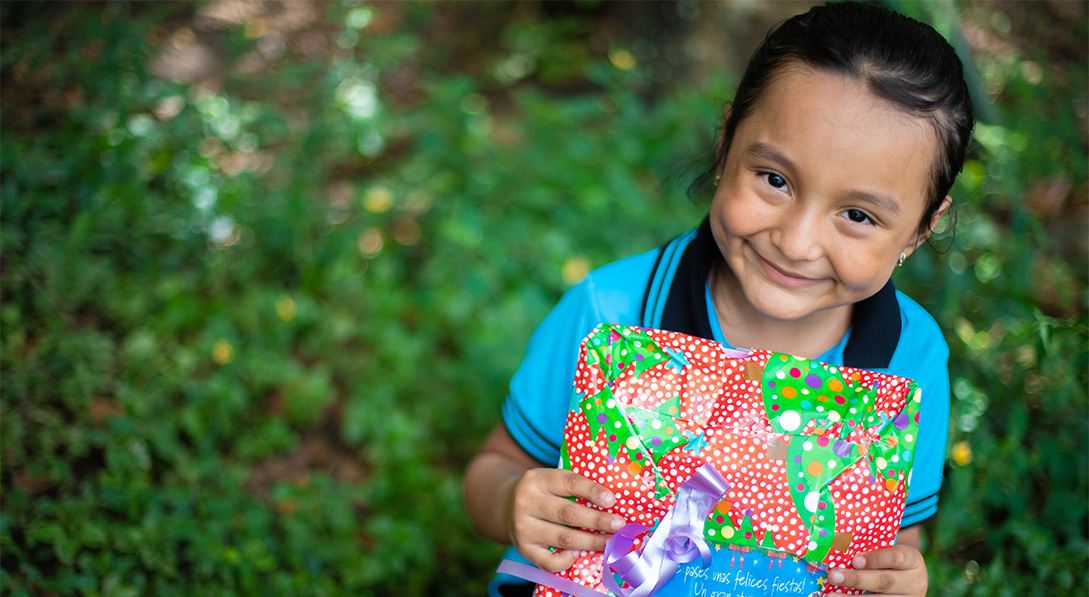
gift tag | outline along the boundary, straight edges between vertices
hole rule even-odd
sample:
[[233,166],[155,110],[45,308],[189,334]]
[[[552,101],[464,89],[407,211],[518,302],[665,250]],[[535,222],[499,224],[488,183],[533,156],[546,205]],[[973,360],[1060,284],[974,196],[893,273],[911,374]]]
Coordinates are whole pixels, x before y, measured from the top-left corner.
[[698,560],[680,566],[672,579],[656,593],[654,597],[811,597],[820,593],[826,573],[814,570],[803,561],[789,554],[772,553],[768,555],[756,550],[746,552],[730,549],[718,549],[713,553],[710,567],[703,568]]

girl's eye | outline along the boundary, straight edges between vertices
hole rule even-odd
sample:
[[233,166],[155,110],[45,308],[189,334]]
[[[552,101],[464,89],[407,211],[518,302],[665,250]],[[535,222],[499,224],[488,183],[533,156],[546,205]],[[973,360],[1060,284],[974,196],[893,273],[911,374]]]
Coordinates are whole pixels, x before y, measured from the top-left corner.
[[857,223],[874,223],[871,217],[863,211],[858,209],[850,209],[845,212],[846,217],[851,221]]
[[780,175],[772,172],[768,172],[763,174],[768,184],[773,187],[777,189],[784,189],[787,185],[787,181]]

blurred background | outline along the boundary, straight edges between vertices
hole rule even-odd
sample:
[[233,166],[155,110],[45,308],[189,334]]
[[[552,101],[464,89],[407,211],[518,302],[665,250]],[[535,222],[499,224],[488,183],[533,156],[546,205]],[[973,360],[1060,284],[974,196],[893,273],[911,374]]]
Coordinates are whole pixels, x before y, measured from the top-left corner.
[[[0,588],[8,595],[481,595],[502,548],[477,536],[461,504],[462,469],[493,424],[529,334],[564,289],[593,267],[652,247],[699,222],[710,196],[685,195],[748,56],[771,25],[810,6],[805,2],[248,2],[219,0],[197,3],[0,3],[0,325],[0,489]],[[896,282],[939,319],[952,349],[953,414],[941,514],[923,533],[934,595],[1085,594],[1089,589],[1087,310],[1089,188],[1087,184],[1087,3],[947,1],[888,4],[941,30],[968,61],[981,122],[957,188],[958,227],[897,271]]]

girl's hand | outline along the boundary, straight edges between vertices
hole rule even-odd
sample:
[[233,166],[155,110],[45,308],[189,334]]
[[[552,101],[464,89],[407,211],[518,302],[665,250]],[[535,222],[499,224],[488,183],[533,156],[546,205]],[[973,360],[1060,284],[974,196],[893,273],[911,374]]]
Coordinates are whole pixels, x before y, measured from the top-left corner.
[[[597,510],[570,500],[568,496],[578,497],[605,509],[615,504],[615,497],[605,487],[571,471],[551,468],[529,456],[512,438],[503,423],[499,423],[483,444],[467,467],[464,488],[467,509],[475,525],[487,537],[498,542],[511,542],[528,559],[542,569],[553,572],[569,568],[581,550],[601,551],[612,533],[626,524],[622,517]],[[601,531],[607,534],[586,533],[582,528]],[[559,548],[553,553],[549,547]]]
[[[571,471],[545,468],[531,468],[509,484],[508,513],[507,527],[510,539],[520,553],[540,568],[552,572],[563,570],[571,566],[581,551],[602,551],[611,534],[621,528],[626,522],[622,517],[578,504],[565,496],[581,498],[603,508],[611,507],[616,499],[605,487]],[[588,533],[579,528],[602,531],[607,534]],[[554,553],[549,547],[558,548]]]
[[[846,588],[854,588],[880,594],[919,597],[926,596],[928,582],[927,571],[923,557],[917,548],[906,544],[900,544],[895,546],[863,553],[856,556],[852,562],[853,570],[839,568],[830,570],[826,579],[832,584]],[[830,593],[828,597],[840,597],[843,593]]]

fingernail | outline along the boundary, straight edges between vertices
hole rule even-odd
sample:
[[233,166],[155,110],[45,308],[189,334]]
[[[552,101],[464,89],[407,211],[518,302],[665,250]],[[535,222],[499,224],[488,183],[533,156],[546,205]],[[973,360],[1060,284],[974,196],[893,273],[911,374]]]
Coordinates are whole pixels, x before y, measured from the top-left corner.
[[612,530],[617,531],[625,525],[625,521],[616,517],[610,524]]
[[859,555],[854,558],[852,564],[853,568],[858,569],[864,569],[866,564],[866,560],[864,556]]
[[841,571],[837,570],[829,571],[828,577],[828,581],[832,583],[837,584],[844,580],[844,575]]
[[611,507],[615,504],[616,500],[615,496],[612,494],[607,492],[603,492],[600,496],[598,501],[601,506],[606,507]]

